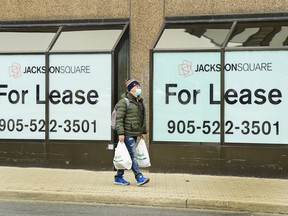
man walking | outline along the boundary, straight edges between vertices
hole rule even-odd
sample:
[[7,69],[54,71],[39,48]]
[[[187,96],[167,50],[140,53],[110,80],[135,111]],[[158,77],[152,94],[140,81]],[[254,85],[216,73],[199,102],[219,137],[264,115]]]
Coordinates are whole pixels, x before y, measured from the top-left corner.
[[[124,142],[129,152],[132,162],[132,170],[135,176],[136,181],[138,186],[143,185],[149,182],[149,178],[145,178],[140,171],[139,165],[137,161],[136,154],[136,146],[137,138],[139,137],[144,139],[147,133],[146,128],[145,111],[145,107],[143,102],[143,98],[141,97],[142,89],[139,83],[134,78],[130,78],[125,81],[127,88],[127,92],[123,94],[118,104],[116,118],[116,125],[115,127],[118,134],[118,138],[120,142]],[[124,174],[124,170],[118,170],[114,178],[114,184],[129,185],[130,183],[123,178]],[[129,101],[129,105],[128,107],[124,98],[127,98]]]

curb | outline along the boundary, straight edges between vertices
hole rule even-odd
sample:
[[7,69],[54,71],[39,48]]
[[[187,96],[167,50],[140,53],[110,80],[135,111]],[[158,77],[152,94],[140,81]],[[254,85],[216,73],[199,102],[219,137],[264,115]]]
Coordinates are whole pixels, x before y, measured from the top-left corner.
[[234,211],[244,211],[248,212],[267,213],[288,214],[288,204],[263,203],[258,202],[258,203],[254,202],[236,201],[211,200],[207,199],[194,199],[188,198],[187,201],[187,208],[214,209]]
[[187,199],[176,197],[172,198],[162,197],[149,197],[147,200],[147,197],[138,197],[136,198],[132,196],[126,196],[119,199],[115,198],[115,195],[102,194],[98,193],[90,194],[86,193],[78,194],[67,192],[40,192],[30,191],[24,190],[26,191],[0,191],[0,199],[23,200],[31,200],[52,201],[75,202],[97,203],[106,204],[118,204],[133,205],[144,206],[165,207],[186,208],[187,203]]
[[8,191],[2,190],[0,193],[0,199],[23,200],[56,201],[69,202],[111,204],[117,204],[160,207],[179,208],[204,209],[210,209],[236,211],[240,211],[265,213],[269,213],[288,214],[288,204],[282,204],[284,205],[269,203],[262,203],[234,201],[224,201],[204,199],[198,199],[178,197],[149,197],[147,200],[147,197],[137,197],[137,198],[130,196],[121,197],[121,199],[115,199],[114,195],[103,194],[97,193],[84,193],[78,194],[67,192],[50,192],[46,191],[42,192],[28,191],[27,190],[23,191],[19,190],[15,191]]

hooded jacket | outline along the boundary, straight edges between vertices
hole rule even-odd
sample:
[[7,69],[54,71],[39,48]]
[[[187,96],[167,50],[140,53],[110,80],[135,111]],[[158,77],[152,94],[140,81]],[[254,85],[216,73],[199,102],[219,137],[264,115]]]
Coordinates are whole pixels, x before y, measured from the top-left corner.
[[[143,102],[143,98],[138,98],[134,97],[131,93],[127,92],[122,95],[120,100],[119,100],[117,109],[116,118],[116,130],[119,136],[120,135],[139,136],[147,133],[146,126],[145,111],[145,107]],[[129,102],[129,106],[128,108],[125,100],[124,97],[128,98]]]

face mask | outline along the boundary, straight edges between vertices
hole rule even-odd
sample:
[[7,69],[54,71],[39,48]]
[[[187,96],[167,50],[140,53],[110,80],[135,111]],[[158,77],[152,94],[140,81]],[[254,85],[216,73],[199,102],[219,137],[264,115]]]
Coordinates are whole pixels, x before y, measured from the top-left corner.
[[136,96],[140,96],[142,92],[142,89],[141,88],[137,88],[135,92]]

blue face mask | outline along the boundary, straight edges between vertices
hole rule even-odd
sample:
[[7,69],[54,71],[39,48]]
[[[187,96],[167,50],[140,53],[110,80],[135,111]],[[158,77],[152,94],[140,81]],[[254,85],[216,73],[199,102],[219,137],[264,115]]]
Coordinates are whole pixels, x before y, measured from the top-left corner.
[[135,92],[136,96],[140,96],[142,92],[142,89],[141,88],[137,88]]

